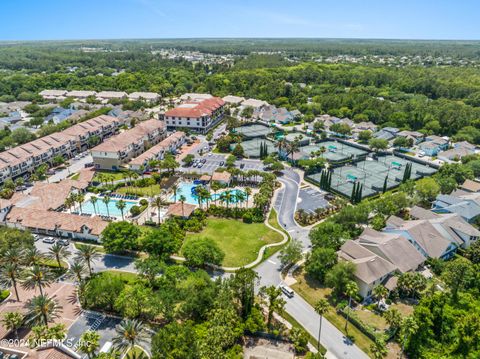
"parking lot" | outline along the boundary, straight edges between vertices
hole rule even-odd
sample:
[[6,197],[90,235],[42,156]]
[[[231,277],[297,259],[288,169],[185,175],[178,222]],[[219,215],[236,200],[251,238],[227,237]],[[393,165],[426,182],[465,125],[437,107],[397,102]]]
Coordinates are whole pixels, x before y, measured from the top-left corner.
[[302,187],[299,192],[299,197],[297,205],[297,210],[302,209],[309,213],[314,213],[315,209],[320,208],[325,208],[328,206],[328,202],[325,198],[326,192],[309,187]]
[[[216,171],[217,168],[220,167],[225,166],[227,156],[223,154],[216,154],[212,153],[201,156],[195,156],[195,160],[204,160],[205,162],[200,167],[196,166],[182,167],[183,172],[184,171],[202,173],[206,173],[210,174]],[[252,170],[256,170],[263,171],[263,163],[259,160],[242,159],[235,162],[235,166],[245,171]]]

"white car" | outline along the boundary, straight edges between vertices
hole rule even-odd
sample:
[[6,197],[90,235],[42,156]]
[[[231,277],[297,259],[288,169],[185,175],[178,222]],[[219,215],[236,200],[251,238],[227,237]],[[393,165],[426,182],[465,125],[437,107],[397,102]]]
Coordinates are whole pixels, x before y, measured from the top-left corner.
[[42,242],[49,244],[51,244],[55,243],[55,239],[52,237],[47,237],[43,238]]

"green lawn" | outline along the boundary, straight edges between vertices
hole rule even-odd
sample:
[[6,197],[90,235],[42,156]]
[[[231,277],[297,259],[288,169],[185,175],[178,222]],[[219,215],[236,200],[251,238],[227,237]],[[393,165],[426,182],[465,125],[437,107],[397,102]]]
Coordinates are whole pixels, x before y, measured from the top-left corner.
[[[318,281],[307,278],[302,270],[295,272],[295,278],[297,279],[297,283],[291,286],[291,287],[295,292],[303,297],[310,305],[314,306],[317,301],[321,298],[329,299],[332,289],[322,286]],[[348,334],[359,348],[366,352],[370,356],[370,346],[374,342],[358,329],[351,323],[348,326]],[[329,321],[343,333],[346,334],[345,329],[345,318],[339,314],[337,314],[335,309],[332,305],[329,311],[325,314],[325,318]]]
[[258,223],[246,224],[240,221],[225,219],[208,219],[206,227],[199,233],[188,233],[185,242],[206,237],[213,239],[225,253],[225,257],[222,266],[233,267],[245,265],[255,260],[261,247],[266,244],[279,242],[283,239],[281,235],[265,226],[263,223]]
[[76,173],[69,177],[69,179],[74,180],[78,180],[80,175],[80,173],[76,172],[78,173]]
[[120,278],[125,283],[130,285],[135,283],[135,282],[139,280],[138,274],[117,270],[108,270],[103,272],[102,272],[98,275],[102,275],[102,273],[110,273]]
[[161,190],[160,186],[159,184],[155,184],[147,187],[135,187],[131,186],[121,187],[116,190],[116,192],[126,194],[134,194],[141,197],[147,197],[154,196],[160,194]]
[[[113,178],[114,181],[123,179],[123,172],[121,171],[114,171],[100,170],[96,170],[95,175],[93,179],[93,181],[99,181],[99,175],[103,175],[104,176],[109,177]],[[110,178],[109,179],[110,182]]]

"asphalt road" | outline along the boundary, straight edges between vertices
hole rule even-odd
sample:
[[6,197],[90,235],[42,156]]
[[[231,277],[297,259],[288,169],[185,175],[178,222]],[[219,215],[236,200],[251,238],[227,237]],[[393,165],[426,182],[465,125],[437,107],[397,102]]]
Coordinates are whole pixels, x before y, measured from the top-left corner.
[[88,155],[84,157],[77,160],[71,159],[70,158],[70,163],[67,167],[67,168],[52,175],[48,177],[48,182],[57,182],[66,178],[70,175],[83,169],[85,164],[93,161],[92,157],[89,153]]
[[[294,216],[299,191],[300,177],[297,173],[290,169],[286,169],[283,176],[278,179],[284,185],[284,189],[280,192],[274,204],[275,208],[279,214],[278,218],[280,223],[290,234],[295,239],[299,240],[302,244],[305,250],[309,250],[311,245],[308,235],[309,230],[299,227],[294,220]],[[329,352],[339,359],[368,359],[367,355],[354,344],[349,341],[338,329],[325,319],[322,320],[322,333],[321,342],[323,346],[327,348]],[[296,294],[293,298],[283,297],[286,301],[285,310],[291,315],[312,335],[316,338],[318,335],[320,318],[312,306],[305,301],[301,296]],[[260,286],[280,285],[282,281],[280,276],[281,266],[278,252],[258,266],[256,270],[260,277]]]

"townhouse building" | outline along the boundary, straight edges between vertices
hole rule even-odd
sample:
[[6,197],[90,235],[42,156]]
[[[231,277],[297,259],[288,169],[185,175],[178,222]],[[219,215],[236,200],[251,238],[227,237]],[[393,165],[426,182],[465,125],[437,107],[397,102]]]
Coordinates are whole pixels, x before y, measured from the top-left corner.
[[185,143],[186,137],[184,132],[179,131],[172,134],[163,140],[140,155],[130,161],[129,166],[130,169],[140,172],[140,171],[149,169],[149,162],[153,160],[163,160],[167,153],[173,153],[181,146]]
[[134,128],[125,131],[108,139],[99,145],[91,149],[94,165],[98,169],[118,170],[122,165],[126,164],[132,159],[140,155],[148,148],[155,145],[166,137],[166,133],[164,123],[158,120],[152,119],[137,124]]

